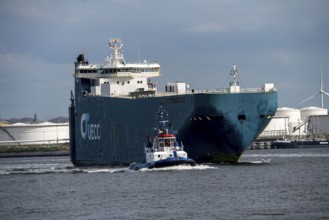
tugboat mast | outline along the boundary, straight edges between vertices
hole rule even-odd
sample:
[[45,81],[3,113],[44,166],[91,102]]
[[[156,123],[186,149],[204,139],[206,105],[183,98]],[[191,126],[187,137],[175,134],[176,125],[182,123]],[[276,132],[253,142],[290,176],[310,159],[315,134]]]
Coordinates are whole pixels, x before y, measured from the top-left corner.
[[159,112],[157,112],[158,126],[160,130],[165,131],[163,130],[167,129],[168,119],[167,121],[168,114],[164,108],[165,107],[161,106],[159,108]]

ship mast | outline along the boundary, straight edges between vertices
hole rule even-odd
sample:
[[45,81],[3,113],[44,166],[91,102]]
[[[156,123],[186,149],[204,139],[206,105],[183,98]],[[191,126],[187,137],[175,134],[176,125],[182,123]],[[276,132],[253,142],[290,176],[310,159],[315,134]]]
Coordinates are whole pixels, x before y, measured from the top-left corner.
[[123,53],[122,55],[120,51],[122,49],[123,45],[122,40],[119,38],[111,38],[109,42],[109,46],[114,52],[114,57],[113,64],[116,65],[120,63],[121,64],[125,64]]
[[239,83],[236,79],[237,79],[237,72],[238,74],[237,66],[235,65],[233,65],[231,71],[230,70],[230,75],[234,76],[233,77],[233,81],[230,82],[230,92],[235,93],[240,92],[240,88]]
[[238,71],[237,70],[236,65],[233,65],[232,67],[232,71],[231,69],[230,73],[233,77],[233,82],[232,82],[235,87],[237,84],[236,78],[237,76]]

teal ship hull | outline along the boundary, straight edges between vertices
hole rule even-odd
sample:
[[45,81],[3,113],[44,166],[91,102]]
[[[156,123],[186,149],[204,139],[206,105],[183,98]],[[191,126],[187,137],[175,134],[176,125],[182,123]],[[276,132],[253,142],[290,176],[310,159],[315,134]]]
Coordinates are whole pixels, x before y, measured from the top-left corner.
[[75,96],[69,109],[70,125],[70,140],[71,160],[74,165],[79,166],[129,164],[135,162],[141,162],[145,159],[144,148],[148,137],[153,135],[155,123],[154,116],[160,105],[164,106],[168,113],[171,127],[179,141],[183,142],[185,149],[189,156],[197,162],[238,162],[240,157],[267,125],[276,111],[278,96],[277,91],[259,92],[224,93],[219,92],[205,93],[188,93],[179,95],[155,96],[128,98],[93,96],[85,96],[82,91],[89,86],[84,83],[85,79],[76,79]]

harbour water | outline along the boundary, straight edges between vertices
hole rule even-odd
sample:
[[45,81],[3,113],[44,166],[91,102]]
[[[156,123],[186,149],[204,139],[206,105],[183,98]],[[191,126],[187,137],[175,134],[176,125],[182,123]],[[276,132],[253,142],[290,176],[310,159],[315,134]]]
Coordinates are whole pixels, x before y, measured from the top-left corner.
[[252,150],[247,151],[241,159],[239,164],[223,164],[219,165],[209,164],[202,164],[195,167],[180,167],[150,170],[134,171],[129,170],[125,167],[77,168],[72,165],[68,157],[0,158],[0,219],[174,219],[329,219],[329,148]]

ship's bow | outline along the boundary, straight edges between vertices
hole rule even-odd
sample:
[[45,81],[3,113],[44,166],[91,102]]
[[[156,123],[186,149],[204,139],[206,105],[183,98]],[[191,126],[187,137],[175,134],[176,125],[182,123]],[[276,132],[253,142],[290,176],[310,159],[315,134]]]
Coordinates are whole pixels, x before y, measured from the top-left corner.
[[185,126],[177,136],[184,142],[187,151],[191,157],[200,162],[208,161],[217,162],[237,162],[242,154],[252,143],[268,124],[275,113],[277,108],[277,92],[271,91],[272,92],[254,93],[247,93],[207,94],[194,94],[194,109],[190,118],[185,122]]

